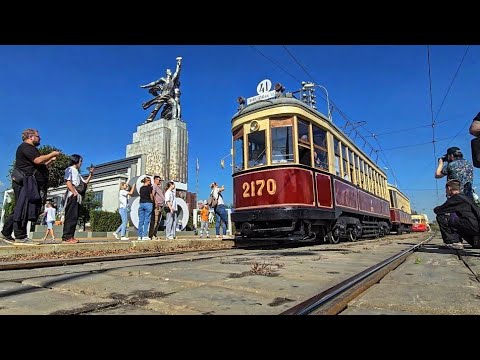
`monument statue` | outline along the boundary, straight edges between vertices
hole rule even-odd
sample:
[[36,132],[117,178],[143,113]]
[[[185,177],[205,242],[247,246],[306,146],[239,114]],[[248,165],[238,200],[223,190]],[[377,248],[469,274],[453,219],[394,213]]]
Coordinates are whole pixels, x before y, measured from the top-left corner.
[[149,93],[153,95],[154,98],[142,104],[143,109],[147,109],[154,104],[156,105],[146,120],[146,123],[153,121],[161,107],[165,105],[161,115],[162,118],[168,120],[181,118],[180,105],[180,83],[179,79],[180,75],[182,57],[177,57],[176,71],[173,75],[170,69],[166,69],[166,78],[162,77],[159,79],[148,84],[139,86],[142,88],[148,88]]

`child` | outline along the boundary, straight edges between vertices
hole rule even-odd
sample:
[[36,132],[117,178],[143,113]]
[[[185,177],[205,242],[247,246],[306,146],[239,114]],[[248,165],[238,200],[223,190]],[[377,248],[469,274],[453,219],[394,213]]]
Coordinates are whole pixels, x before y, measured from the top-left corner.
[[47,228],[46,233],[43,239],[45,242],[47,239],[47,237],[50,232],[52,240],[53,241],[55,241],[55,238],[53,229],[53,225],[55,221],[56,217],[56,210],[52,205],[51,203],[47,201],[45,205],[45,209],[44,216],[46,219]]
[[201,211],[201,221],[200,238],[203,238],[203,232],[205,232],[207,238],[209,238],[209,208],[207,204],[205,202]]

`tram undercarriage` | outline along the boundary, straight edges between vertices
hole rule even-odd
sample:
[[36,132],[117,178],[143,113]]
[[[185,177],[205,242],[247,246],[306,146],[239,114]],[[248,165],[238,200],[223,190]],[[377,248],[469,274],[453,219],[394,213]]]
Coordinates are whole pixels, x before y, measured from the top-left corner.
[[364,238],[376,238],[383,237],[390,233],[390,222],[386,219],[379,218],[357,214],[342,213],[338,216],[336,212],[317,209],[268,209],[237,212],[231,215],[236,227],[236,235],[244,240],[274,239],[278,241],[294,241],[323,242],[337,244],[341,241],[357,241]]

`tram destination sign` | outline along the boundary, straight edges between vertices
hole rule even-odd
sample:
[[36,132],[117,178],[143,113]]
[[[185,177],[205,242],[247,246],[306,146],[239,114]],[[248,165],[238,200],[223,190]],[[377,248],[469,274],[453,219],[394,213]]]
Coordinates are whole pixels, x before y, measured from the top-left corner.
[[274,90],[266,92],[265,92],[256,96],[248,98],[247,99],[247,105],[249,105],[251,104],[259,101],[268,99],[273,98],[275,97],[276,91]]

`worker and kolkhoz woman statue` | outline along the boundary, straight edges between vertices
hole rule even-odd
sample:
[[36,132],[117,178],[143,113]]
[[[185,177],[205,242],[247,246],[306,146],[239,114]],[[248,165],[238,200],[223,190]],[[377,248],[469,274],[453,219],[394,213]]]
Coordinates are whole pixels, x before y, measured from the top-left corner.
[[142,104],[143,109],[147,109],[155,104],[154,108],[146,120],[146,123],[152,122],[155,118],[158,112],[163,105],[164,107],[161,113],[161,118],[166,120],[177,119],[181,119],[180,96],[180,74],[182,57],[177,57],[176,72],[172,75],[171,69],[166,69],[166,77],[162,77],[159,79],[148,84],[139,86],[142,88],[147,88],[150,94],[151,94],[155,97]]

